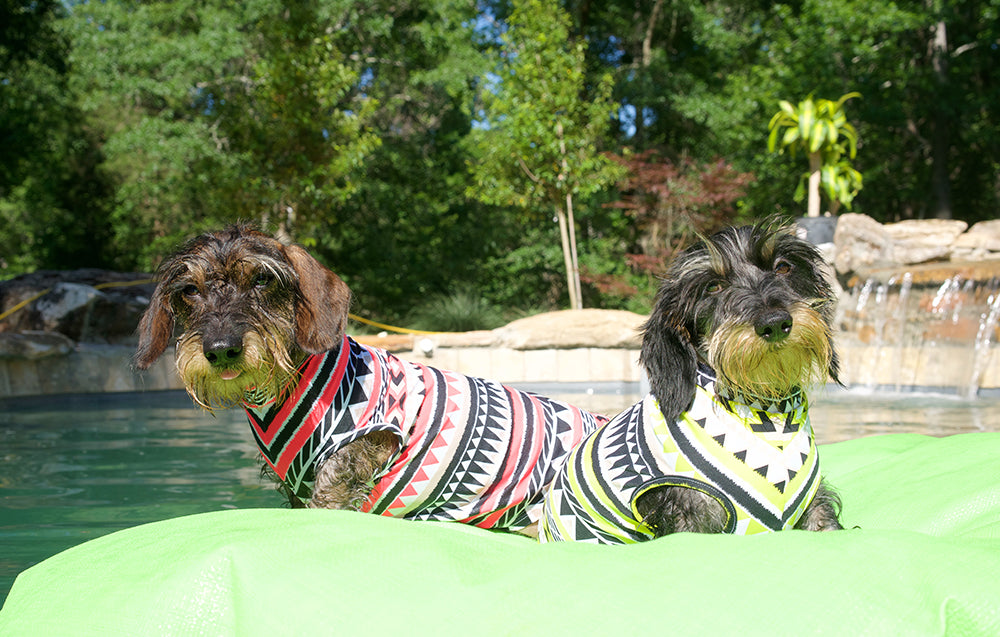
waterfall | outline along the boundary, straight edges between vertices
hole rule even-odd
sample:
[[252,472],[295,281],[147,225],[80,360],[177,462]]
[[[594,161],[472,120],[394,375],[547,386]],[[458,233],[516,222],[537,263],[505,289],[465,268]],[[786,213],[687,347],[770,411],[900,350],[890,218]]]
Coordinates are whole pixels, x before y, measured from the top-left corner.
[[837,343],[844,371],[843,378],[846,385],[872,390],[885,389],[897,391],[921,390],[942,391],[973,399],[982,390],[1000,389],[1000,357],[995,355],[1000,310],[1000,273],[976,277],[959,267],[947,269],[942,264],[932,268],[916,266],[910,268],[876,272],[857,278],[843,293],[837,320]]
[[971,377],[964,393],[965,397],[973,397],[977,395],[983,374],[991,354],[991,346],[1000,314],[1000,294],[995,290],[989,295],[988,312],[981,314],[981,319],[974,346],[974,359]]

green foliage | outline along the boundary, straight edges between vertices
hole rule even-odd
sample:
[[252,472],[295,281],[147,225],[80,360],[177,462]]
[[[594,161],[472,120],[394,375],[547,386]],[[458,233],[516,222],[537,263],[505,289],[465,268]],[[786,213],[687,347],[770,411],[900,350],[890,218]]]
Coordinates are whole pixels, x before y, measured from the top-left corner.
[[359,72],[342,63],[344,56],[330,32],[340,15],[324,15],[309,1],[275,3],[253,23],[261,40],[254,55],[249,56],[251,91],[227,85],[218,97],[225,95],[224,105],[206,104],[206,109],[217,109],[215,120],[233,148],[248,160],[251,179],[237,191],[247,212],[255,211],[264,222],[276,224],[281,232],[296,237],[300,229],[315,229],[331,206],[345,202],[357,188],[358,168],[381,141],[368,126],[378,103],[358,90]]
[[863,175],[853,167],[849,161],[841,159],[835,163],[828,163],[821,166],[820,177],[821,187],[829,201],[842,205],[848,209],[852,209],[852,202],[863,187]]
[[480,291],[467,285],[449,293],[432,295],[422,304],[413,310],[407,324],[416,330],[455,332],[493,329],[507,323],[508,317],[484,298]]
[[299,234],[300,240],[314,240],[313,251],[351,285],[356,312],[383,322],[405,325],[411,309],[431,295],[463,283],[481,288],[492,276],[487,261],[509,246],[505,243],[515,232],[516,221],[464,196],[468,178],[463,140],[470,130],[470,105],[474,88],[470,78],[481,75],[487,61],[479,52],[473,32],[476,9],[468,3],[426,0],[403,4],[390,2],[352,3],[351,22],[355,27],[337,33],[338,46],[363,77],[364,91],[377,106],[370,123],[382,140],[359,167],[356,187],[345,202],[332,205],[317,226]]
[[[1000,203],[996,177],[1000,170],[1000,84],[995,81],[1000,8],[995,0],[977,3],[810,0],[786,4],[682,0],[596,0],[585,2],[428,0],[200,1],[0,2],[0,277],[42,267],[108,266],[148,271],[179,242],[197,232],[239,219],[255,220],[304,244],[351,285],[358,314],[404,325],[412,311],[443,290],[478,290],[484,302],[505,312],[563,308],[572,270],[580,273],[579,299],[589,306],[645,309],[669,254],[697,232],[763,215],[799,216],[800,172],[767,148],[766,124],[782,96],[862,94],[866,99],[849,102],[852,129],[815,123],[791,133],[786,125],[771,143],[776,150],[787,134],[811,141],[795,152],[820,151],[831,139],[842,148],[817,171],[818,187],[830,201],[886,221],[948,213],[971,222],[995,216]],[[623,175],[606,154],[642,159]]]
[[560,275],[560,253],[558,228],[553,224],[532,224],[522,224],[519,229],[513,229],[509,250],[492,255],[486,262],[486,268],[491,275],[481,282],[482,289],[498,306],[515,310],[526,310],[532,307],[548,309],[564,308],[565,290],[565,274]]
[[569,17],[563,12],[539,0],[514,1],[509,30],[504,34],[495,84],[486,88],[481,95],[484,122],[472,133],[474,185],[469,187],[469,195],[491,204],[550,208],[560,204],[568,193],[586,196],[602,189],[620,175],[615,164],[597,152],[595,147],[606,133],[616,106],[611,99],[612,79],[607,73],[594,85],[587,86],[584,70],[585,43],[569,39]]
[[106,166],[119,181],[117,201],[111,216],[119,245],[140,246],[133,265],[146,269],[191,233],[238,219],[254,219],[289,236],[304,228],[315,228],[331,206],[344,201],[356,186],[355,178],[364,157],[378,145],[380,139],[367,128],[375,103],[357,91],[358,71],[347,67],[329,32],[340,14],[317,10],[312,3],[268,0],[244,5],[216,2],[90,3],[73,7],[75,39],[74,59],[82,102],[105,139]]
[[116,185],[114,197],[108,201],[113,236],[110,240],[120,268],[150,270],[158,260],[190,235],[246,215],[234,206],[231,194],[241,180],[245,159],[231,149],[206,114],[206,106],[198,100],[217,77],[228,76],[240,68],[247,44],[245,31],[237,28],[251,19],[240,11],[227,9],[218,3],[178,2],[127,3],[105,2],[74,5],[64,27],[73,39],[71,87],[94,134],[102,140],[103,168]]
[[853,125],[848,122],[843,107],[846,101],[855,97],[860,97],[860,93],[852,92],[842,96],[835,102],[825,99],[814,99],[811,95],[794,106],[786,100],[780,100],[779,105],[780,109],[772,118],[768,125],[770,132],[768,139],[768,151],[773,152],[778,149],[778,137],[781,136],[780,149],[789,149],[794,158],[797,149],[802,148],[807,154],[818,153],[831,160],[838,160],[846,151],[853,160],[857,151],[857,133]]
[[833,213],[842,204],[849,209],[854,198],[863,186],[862,176],[844,156],[854,159],[857,153],[857,131],[848,121],[843,107],[847,100],[861,96],[856,92],[850,92],[840,97],[836,102],[825,99],[815,99],[811,95],[794,106],[784,99],[779,102],[780,109],[769,121],[768,152],[789,150],[793,158],[800,148],[809,156],[810,170],[801,179],[795,195],[795,201],[801,201],[804,189],[803,184],[808,178],[809,186],[809,216],[817,216],[819,209],[819,197],[821,189],[832,203]]
[[621,173],[618,165],[597,151],[617,107],[611,99],[611,74],[604,74],[594,86],[585,84],[585,43],[569,39],[569,15],[539,0],[515,0],[497,67],[496,82],[482,92],[484,122],[471,134],[473,184],[467,190],[468,195],[489,204],[555,210],[560,224],[562,248],[566,268],[571,308],[580,307],[573,198],[590,196],[612,183]]
[[112,187],[100,166],[101,156],[95,137],[87,127],[69,89],[69,41],[59,28],[64,6],[57,2],[0,2],[0,278],[39,268],[68,268],[83,265],[106,266],[111,264],[107,210]]

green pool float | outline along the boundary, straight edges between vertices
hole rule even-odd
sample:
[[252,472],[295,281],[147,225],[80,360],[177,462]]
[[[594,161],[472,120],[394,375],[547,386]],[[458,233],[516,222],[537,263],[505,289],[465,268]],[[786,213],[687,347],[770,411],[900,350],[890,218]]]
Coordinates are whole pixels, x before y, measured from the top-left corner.
[[940,438],[904,433],[819,446],[822,471],[843,496],[846,531],[832,533],[782,532],[743,537],[682,534],[628,546],[599,546],[576,543],[539,544],[531,540],[457,524],[413,522],[341,511],[243,510],[202,514],[133,527],[73,547],[21,573],[0,613],[0,636],[231,635],[235,636],[342,635],[814,635],[1000,635],[1000,433],[972,433]]

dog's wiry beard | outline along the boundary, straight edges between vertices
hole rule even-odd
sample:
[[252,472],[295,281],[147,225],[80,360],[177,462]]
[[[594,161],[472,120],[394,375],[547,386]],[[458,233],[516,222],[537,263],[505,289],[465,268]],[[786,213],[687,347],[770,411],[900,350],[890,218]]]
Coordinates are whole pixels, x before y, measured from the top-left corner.
[[793,327],[787,338],[777,343],[771,343],[758,336],[752,325],[743,323],[717,325],[707,344],[708,363],[719,375],[721,381],[734,390],[748,395],[770,399],[780,399],[788,396],[797,389],[819,384],[826,380],[833,353],[826,323],[821,314],[808,303],[801,302],[789,307],[793,322]]
[[239,361],[229,369],[240,372],[236,378],[225,380],[220,376],[220,370],[212,366],[204,355],[201,335],[196,332],[187,332],[178,342],[176,353],[176,366],[188,393],[197,404],[208,411],[232,408],[244,402],[250,393],[256,402],[263,402],[284,397],[297,373],[295,363],[290,357],[287,345],[275,335],[266,332],[248,331],[243,337],[243,353]]

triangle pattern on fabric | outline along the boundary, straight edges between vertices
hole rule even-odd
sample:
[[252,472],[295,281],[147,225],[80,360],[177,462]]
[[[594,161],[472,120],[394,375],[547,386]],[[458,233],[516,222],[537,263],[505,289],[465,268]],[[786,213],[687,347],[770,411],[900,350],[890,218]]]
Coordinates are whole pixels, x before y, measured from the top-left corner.
[[793,481],[810,455],[801,451],[810,445],[807,408],[804,396],[800,392],[788,399],[748,404],[712,394],[713,383],[700,385],[692,408],[663,433],[669,440],[663,439],[663,463],[672,462],[674,445],[680,452],[679,459],[687,459],[694,470],[691,476],[720,488],[744,512],[740,515],[749,515],[765,528],[783,529],[786,507],[797,508],[797,498],[784,495],[793,485],[796,493],[810,485],[801,487]]

